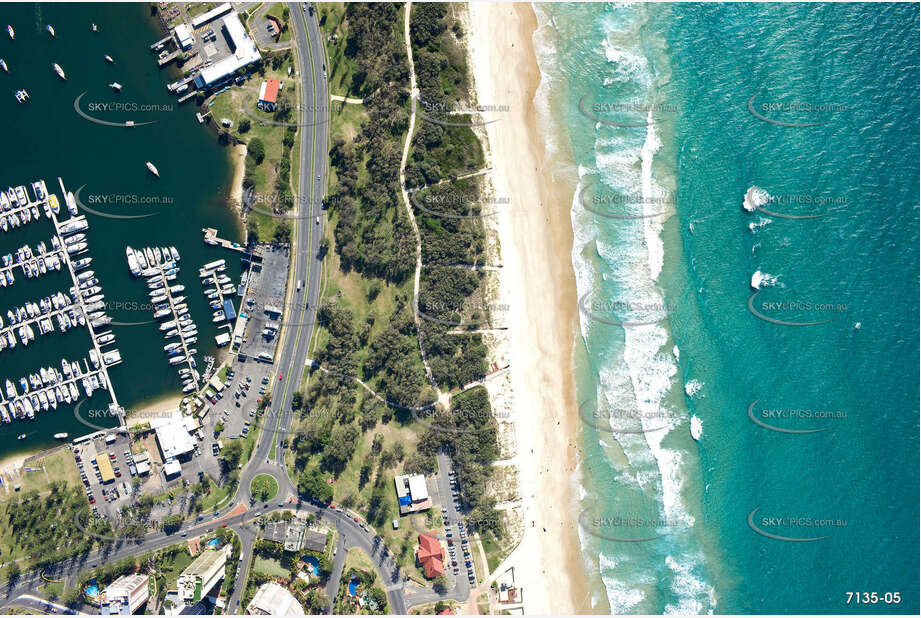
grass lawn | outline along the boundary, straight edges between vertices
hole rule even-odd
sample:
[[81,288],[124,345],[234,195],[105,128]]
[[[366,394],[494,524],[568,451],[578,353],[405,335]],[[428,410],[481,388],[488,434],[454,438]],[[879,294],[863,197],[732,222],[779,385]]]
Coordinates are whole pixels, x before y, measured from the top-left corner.
[[[264,79],[274,78],[280,80],[283,85],[281,92],[293,106],[296,101],[297,82],[293,75],[289,77],[286,70],[294,63],[293,55],[273,69],[269,61],[264,66],[264,75],[257,74],[242,86],[235,86],[214,97],[209,105],[215,123],[220,127],[222,119],[227,118],[232,122],[232,126],[225,130],[232,136],[247,144],[254,138],[261,139],[265,148],[265,158],[261,164],[255,165],[248,161],[247,165],[262,210],[271,210],[272,206],[279,203],[275,187],[276,169],[281,160],[284,146],[283,140],[287,126],[259,122],[260,117],[272,121],[272,115],[258,110],[255,106],[261,84]],[[256,222],[260,239],[271,239],[280,220],[253,210],[249,215]],[[249,121],[250,129],[241,133],[240,127],[244,121]],[[292,169],[291,181],[294,187],[297,183],[296,170]],[[295,145],[300,141],[297,135]]]
[[186,7],[189,17],[193,18],[203,14],[211,10],[216,7],[216,4],[211,2],[205,2],[201,3],[187,3]]
[[180,574],[192,563],[194,559],[185,548],[183,543],[183,550],[178,551],[171,556],[165,559],[158,573],[158,579],[162,579],[165,583],[165,585],[161,592],[167,588],[175,587],[177,581]]
[[273,559],[256,556],[254,561],[253,568],[254,571],[258,571],[267,575],[287,578],[290,576],[290,572],[283,567],[280,561]]
[[491,531],[487,531],[480,535],[480,540],[486,554],[488,566],[490,573],[498,567],[505,555],[502,550],[499,542]]
[[[40,458],[28,460],[21,471],[21,477],[14,482],[4,483],[3,489],[0,489],[0,503],[14,496],[32,491],[43,492],[48,490],[52,481],[64,481],[70,486],[76,487],[81,486],[78,469],[72,453],[69,449],[63,446]],[[42,468],[45,470],[27,471],[26,468]],[[19,492],[13,490],[15,484],[21,485]]]
[[357,65],[353,59],[345,56],[345,52],[348,34],[348,24],[345,18],[345,4],[341,2],[331,2],[318,4],[318,16],[322,32],[327,35],[326,47],[329,60],[330,93],[345,96],[363,96],[359,93],[351,91],[353,77],[357,69]]
[[277,495],[278,489],[278,484],[275,478],[267,474],[259,474],[251,481],[251,492],[254,497],[263,502],[271,500]]
[[350,568],[355,568],[369,573],[376,574],[376,570],[370,558],[364,550],[357,547],[355,547],[348,550],[342,573],[347,573]]

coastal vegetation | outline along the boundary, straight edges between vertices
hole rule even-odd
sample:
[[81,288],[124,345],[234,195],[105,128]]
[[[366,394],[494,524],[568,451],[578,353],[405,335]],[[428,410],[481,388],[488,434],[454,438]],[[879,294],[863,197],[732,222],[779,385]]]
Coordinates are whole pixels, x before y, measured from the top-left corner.
[[47,565],[87,553],[98,544],[97,538],[85,532],[81,526],[96,534],[104,534],[111,531],[110,526],[102,520],[97,520],[89,517],[90,506],[84,493],[78,488],[59,481],[51,482],[46,492],[29,491],[0,503],[0,560],[7,565],[0,574],[6,580],[15,579],[23,571],[33,567]]
[[[312,367],[293,405],[299,423],[287,458],[300,494],[362,513],[393,552],[398,565],[414,580],[423,581],[413,553],[418,526],[428,530],[442,525],[439,515],[393,528],[390,523],[399,516],[392,477],[406,472],[430,474],[436,472],[435,454],[442,448],[452,455],[471,515],[480,523],[476,529],[501,531],[486,488],[492,477],[492,461],[498,457],[497,431],[486,392],[482,387],[454,396],[453,410],[433,412],[437,391],[428,382],[420,351],[420,339],[413,313],[413,275],[415,268],[415,235],[400,194],[399,169],[403,141],[409,128],[408,73],[400,9],[390,5],[331,5],[320,8],[321,25],[332,35],[327,42],[334,93],[365,98],[363,103],[334,103],[331,115],[330,177],[327,236],[328,246]],[[469,322],[489,324],[488,310],[470,309],[470,299],[483,294],[483,275],[456,265],[485,264],[488,244],[481,219],[437,216],[415,208],[422,241],[423,271],[419,309],[440,321],[422,322],[421,340],[438,386],[450,391],[487,374],[486,346]],[[478,170],[485,160],[476,135],[469,129],[432,132],[418,116],[407,169],[419,178],[420,197],[439,204],[428,209],[461,215],[479,214],[480,179],[474,177],[423,189],[429,178],[436,182]],[[465,97],[469,84],[460,28],[444,9],[418,11],[414,6],[411,24],[413,47],[426,50],[426,89],[430,75],[448,84],[435,100]],[[444,427],[461,429],[456,435]]]
[[[273,217],[270,213],[284,214],[295,207],[292,188],[293,156],[297,142],[296,96],[297,81],[288,76],[288,69],[294,69],[294,60],[291,51],[267,52],[264,61],[258,65],[252,78],[241,87],[232,87],[215,95],[208,103],[212,119],[222,141],[246,144],[246,152],[243,184],[245,193],[250,199],[244,201],[254,208],[246,211],[248,238],[252,240],[288,242],[290,234],[290,226],[283,218]],[[260,87],[264,79],[278,79],[281,85],[275,110],[271,112],[262,111],[256,107]],[[230,126],[224,126],[223,119],[230,121]]]

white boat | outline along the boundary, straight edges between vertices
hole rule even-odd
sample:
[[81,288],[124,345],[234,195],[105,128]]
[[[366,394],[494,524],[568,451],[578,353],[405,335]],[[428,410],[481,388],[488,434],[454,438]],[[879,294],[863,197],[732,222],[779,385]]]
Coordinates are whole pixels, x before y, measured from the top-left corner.
[[11,25],[7,25],[7,31],[9,36],[11,40],[15,39],[15,32],[12,26]]
[[140,272],[138,261],[133,250],[130,246],[126,246],[126,255],[130,271],[132,275],[136,277]]
[[117,82],[113,82],[107,85],[114,90],[116,92],[121,92],[122,88],[122,85]]
[[98,26],[94,23],[91,24],[91,29],[93,32],[97,32],[98,30]]
[[46,30],[47,30],[53,39],[55,36],[55,31],[52,25],[48,24],[47,26],[46,24]]
[[67,438],[69,434],[65,432],[61,432],[63,433],[58,433],[54,434],[54,438],[59,440],[63,440]]
[[62,80],[67,80],[66,75],[61,66],[56,63],[52,64],[53,69]]
[[108,62],[114,64],[115,62],[113,58],[109,55],[104,55],[104,59]]
[[147,161],[146,164],[147,168],[150,172],[150,173],[159,178],[161,176],[160,175],[155,165],[149,161]]
[[7,64],[4,59],[0,58],[0,67],[3,71],[8,73],[9,71]]

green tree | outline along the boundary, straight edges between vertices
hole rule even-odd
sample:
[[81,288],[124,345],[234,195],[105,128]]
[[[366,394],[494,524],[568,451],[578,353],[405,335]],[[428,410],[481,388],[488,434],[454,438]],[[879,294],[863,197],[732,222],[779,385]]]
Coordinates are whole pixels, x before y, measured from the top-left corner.
[[265,146],[262,140],[258,137],[254,137],[249,142],[247,146],[247,155],[252,158],[257,166],[263,162],[265,155]]
[[240,121],[238,127],[238,131],[242,134],[248,132],[251,128],[251,121],[248,119],[244,119]]

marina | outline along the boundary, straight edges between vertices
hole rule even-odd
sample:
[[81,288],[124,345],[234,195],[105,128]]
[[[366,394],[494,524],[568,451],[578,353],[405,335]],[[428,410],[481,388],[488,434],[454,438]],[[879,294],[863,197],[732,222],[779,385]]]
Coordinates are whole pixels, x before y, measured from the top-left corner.
[[227,297],[236,294],[237,287],[233,285],[232,280],[224,272],[226,268],[225,260],[221,259],[204,265],[199,271],[204,292],[212,311],[212,322],[217,323],[224,323],[235,319],[236,315],[232,301]]
[[50,239],[53,249],[49,251],[44,241],[39,242],[34,252],[28,244],[2,258],[3,269],[0,273],[6,287],[16,282],[11,272],[19,267],[28,279],[66,268],[73,284],[67,294],[59,290],[45,296],[38,301],[29,301],[5,311],[6,321],[0,314],[0,351],[14,348],[19,344],[27,346],[36,339],[35,330],[42,336],[86,327],[93,345],[81,362],[60,359],[60,368],[49,366],[19,378],[18,384],[5,376],[0,379],[3,383],[0,392],[0,419],[6,423],[19,419],[34,419],[37,412],[56,408],[61,403],[75,403],[81,399],[80,386],[86,397],[91,397],[96,390],[107,389],[115,409],[119,406],[107,369],[122,362],[118,348],[102,349],[115,343],[115,335],[110,331],[96,333],[113,321],[107,314],[101,285],[93,270],[87,270],[92,261],[92,257],[79,257],[89,251],[84,231],[89,227],[85,217],[76,215],[76,202],[59,177],[57,178],[71,217],[61,222],[57,216],[60,211],[60,203],[56,195],[48,193],[44,179],[31,184],[34,200],[22,186],[8,190],[0,204],[11,206],[5,211],[8,223],[12,217],[22,222],[22,213],[29,213],[37,219],[42,209],[54,227],[55,235]]
[[[184,285],[172,283],[178,278],[180,254],[175,247],[147,247],[136,250],[129,246],[125,250],[130,273],[135,277],[143,277],[148,285],[150,298],[154,311],[154,318],[160,320],[171,318],[159,324],[159,328],[167,342],[162,349],[167,356],[169,365],[179,367],[179,375],[182,382],[182,390],[187,393],[197,389],[200,377],[194,356],[199,351],[191,346],[197,343],[198,329],[191,318],[185,296],[180,294],[185,290]],[[168,341],[177,337],[179,341]]]
[[[77,273],[93,270],[113,323],[94,329],[99,337],[114,333],[115,343],[101,349],[120,348],[123,362],[109,371],[119,405],[130,411],[157,405],[180,394],[183,380],[176,373],[187,366],[164,363],[163,332],[147,323],[152,319],[147,286],[129,277],[122,252],[127,244],[135,248],[151,245],[176,246],[182,257],[180,277],[196,275],[185,270],[232,254],[202,243],[201,228],[216,227],[227,240],[243,242],[243,227],[233,210],[227,208],[227,190],[233,178],[232,151],[217,141],[211,128],[194,122],[196,108],[180,108],[164,84],[182,79],[182,71],[170,66],[159,72],[147,44],[168,36],[149,15],[148,5],[116,4],[87,21],[76,5],[41,5],[44,12],[37,29],[25,26],[35,19],[33,5],[10,5],[5,22],[16,27],[16,45],[8,44],[0,54],[10,68],[9,90],[0,100],[3,111],[10,119],[9,142],[46,144],[38,161],[10,148],[5,158],[2,190],[22,184],[31,196],[30,181],[44,177],[59,200],[61,223],[73,222],[55,179],[60,175],[78,200],[78,214],[88,219],[87,252],[71,256]],[[60,405],[56,412],[37,414],[34,421],[0,424],[0,437],[8,454],[31,453],[56,445],[52,435],[66,431],[72,439],[91,431],[85,421],[112,428],[118,421],[112,414],[89,418],[87,410],[105,410],[110,396],[102,388],[73,415],[74,406]],[[14,330],[18,347],[0,352],[0,378],[17,379],[63,358],[79,360],[93,344],[84,337],[85,327],[41,335],[34,324],[35,340],[25,347]],[[0,289],[0,315],[8,326],[6,310],[62,292],[66,297],[72,284],[62,258],[59,270],[28,279],[19,265],[10,269],[16,284]],[[41,223],[30,212],[31,223],[0,233],[0,258],[27,244],[34,257],[25,261],[38,274],[36,243],[44,240],[48,253],[53,251],[51,227],[39,205]],[[185,292],[189,313],[198,327],[195,359],[202,374],[206,356],[217,352],[214,335],[227,330],[212,322],[210,306],[198,288]],[[91,115],[108,121],[157,121],[157,131],[113,131],[73,113],[59,113],[63,101],[71,102],[86,89],[80,108]],[[152,107],[139,117],[128,111],[90,111],[89,104],[130,95],[132,100]],[[126,215],[151,214],[147,219],[106,218],[83,208],[84,204],[106,214]],[[98,201],[106,195],[137,196],[143,203]],[[236,281],[240,274],[239,260],[227,259],[227,274]],[[59,33],[52,46],[44,27],[51,22]],[[21,104],[12,95],[25,88],[31,97]],[[68,78],[65,82],[53,72],[52,62],[60,65]],[[165,205],[166,198],[179,200],[182,195],[182,208]],[[125,22],[140,30],[125,37]],[[145,166],[148,160],[159,170],[159,179]],[[120,96],[108,84],[116,82],[123,86]],[[77,262],[92,257],[92,263],[79,269]],[[197,286],[196,279],[188,279],[186,286]],[[92,32],[90,20],[99,26]]]

